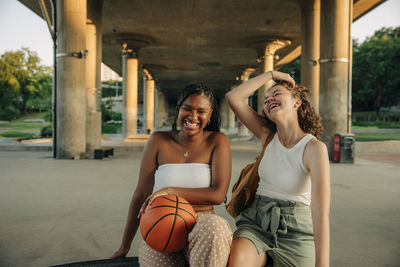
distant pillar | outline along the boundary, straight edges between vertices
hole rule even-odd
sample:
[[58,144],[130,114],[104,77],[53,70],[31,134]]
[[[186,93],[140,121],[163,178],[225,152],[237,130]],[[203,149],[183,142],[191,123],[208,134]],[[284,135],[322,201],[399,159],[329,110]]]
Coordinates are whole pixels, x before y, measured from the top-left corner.
[[330,158],[333,158],[333,138],[335,133],[346,133],[348,129],[349,85],[350,77],[351,79],[350,66],[351,48],[350,43],[351,39],[350,30],[352,19],[352,0],[327,0],[321,2],[321,31],[320,70],[320,103],[319,107],[324,129],[324,133],[321,139],[327,145]]
[[86,109],[85,58],[75,56],[86,49],[85,38],[86,40],[86,26],[87,12],[86,1],[76,0],[64,1],[58,0],[56,4],[57,12],[57,26],[58,38],[57,57],[57,113],[57,130],[56,137],[57,141],[56,148],[56,158],[61,159],[81,159],[85,157],[86,145]]
[[165,94],[161,94],[164,96],[162,97],[163,103],[162,108],[163,112],[162,110],[163,118],[163,126],[166,125],[170,124],[169,117],[169,104]]
[[[248,136],[249,134],[248,128],[239,120],[238,121],[238,135],[241,136]],[[248,80],[250,76],[256,69],[252,68],[247,68],[243,73],[241,76],[241,79],[242,83]],[[249,99],[247,99],[246,101],[247,105],[249,103]]]
[[145,110],[146,124],[146,128],[145,128],[149,134],[153,133],[154,129],[154,111],[155,91],[155,83],[151,76],[147,78],[146,86],[147,90],[146,91],[146,106]]
[[[288,45],[290,45],[291,42],[288,40],[273,40],[266,42],[266,43],[263,50],[263,54],[261,54],[261,69],[262,73],[269,72],[267,71],[272,71],[274,68],[274,56],[276,51]],[[267,90],[273,85],[273,81],[271,80],[264,84],[258,91],[258,103],[257,107],[258,107],[257,113],[262,114],[263,112],[264,104],[264,100],[267,93]]]
[[220,102],[220,106],[221,122],[221,127],[227,129],[228,127],[228,110],[229,108],[226,100],[225,97],[223,97]]
[[321,0],[301,0],[300,4],[302,19],[302,41],[301,64],[301,84],[310,89],[310,100],[313,107],[318,111],[319,109],[319,89],[320,67],[318,61],[320,54],[320,14]]
[[86,99],[87,103],[86,112],[86,152],[91,159],[94,153],[94,149],[101,148],[101,73],[102,51],[102,36],[101,17],[102,1],[88,0],[87,5],[86,48],[87,46],[88,54],[86,60]]
[[235,115],[231,108],[227,105],[227,109],[228,125],[228,129],[232,131],[237,128],[236,122],[235,119]]
[[163,106],[162,99],[162,92],[157,89],[155,89],[155,128],[157,128],[157,129],[162,127],[162,104]]
[[124,47],[122,54],[123,72],[123,111],[122,115],[123,119],[123,138],[133,138],[137,133],[138,95],[138,59],[133,55],[132,51]]
[[166,122],[166,117],[165,112],[166,114],[165,103],[165,98],[163,92],[159,90],[156,90],[155,105],[155,109],[156,109],[155,113],[156,113],[155,119],[156,121],[155,126],[156,128],[160,128],[164,126],[164,122]]

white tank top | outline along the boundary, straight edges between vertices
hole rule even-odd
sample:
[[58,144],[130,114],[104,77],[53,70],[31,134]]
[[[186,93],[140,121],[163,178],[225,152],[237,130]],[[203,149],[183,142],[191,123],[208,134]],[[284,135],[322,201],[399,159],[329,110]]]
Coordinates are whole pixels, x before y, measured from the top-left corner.
[[163,188],[170,187],[193,188],[203,188],[210,187],[211,183],[211,169],[209,164],[199,163],[167,163],[159,166],[155,173],[155,181],[154,190],[157,191]]
[[279,140],[277,132],[274,137],[267,147],[258,169],[260,181],[257,194],[278,199],[295,201],[310,205],[311,201],[311,181],[309,173],[305,168],[303,162],[303,156],[305,148],[310,139],[315,138],[312,134],[308,134],[305,136],[295,145],[291,148],[284,147]]

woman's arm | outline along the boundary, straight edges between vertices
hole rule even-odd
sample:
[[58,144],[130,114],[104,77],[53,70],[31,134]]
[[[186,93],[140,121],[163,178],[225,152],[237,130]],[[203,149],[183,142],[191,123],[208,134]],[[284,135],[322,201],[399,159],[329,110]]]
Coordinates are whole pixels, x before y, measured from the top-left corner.
[[329,267],[330,241],[329,219],[330,205],[330,173],[328,153],[325,144],[317,140],[313,140],[307,145],[304,157],[305,166],[310,170],[312,187],[311,192],[312,201],[311,203],[312,217],[314,233],[316,260],[316,267]]
[[149,201],[150,204],[156,197],[167,194],[171,194],[178,195],[184,198],[194,205],[216,205],[221,204],[224,200],[230,183],[231,173],[231,158],[229,140],[223,133],[213,133],[212,140],[212,144],[214,144],[214,148],[212,152],[211,161],[211,186],[206,188],[188,188],[170,187],[162,189],[154,193]]
[[283,80],[288,82],[293,85],[295,84],[293,78],[288,74],[276,71],[270,71],[261,74],[243,83],[226,94],[226,98],[229,105],[233,111],[243,124],[258,138],[263,141],[269,132],[267,128],[263,126],[263,120],[262,116],[258,114],[248,105],[246,100],[258,89],[267,82],[271,80]]
[[130,203],[127,220],[124,232],[122,241],[120,247],[114,254],[111,258],[117,258],[124,257],[129,252],[132,241],[137,231],[139,225],[139,221],[138,217],[140,209],[147,198],[152,192],[154,184],[154,173],[156,169],[157,165],[157,146],[158,134],[154,132],[150,137],[146,145],[144,150],[139,174],[139,178],[138,183]]

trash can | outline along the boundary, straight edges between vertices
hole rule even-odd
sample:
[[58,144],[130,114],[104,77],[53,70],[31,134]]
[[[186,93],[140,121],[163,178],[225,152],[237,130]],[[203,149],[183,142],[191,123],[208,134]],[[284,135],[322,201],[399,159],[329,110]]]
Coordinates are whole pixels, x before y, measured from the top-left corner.
[[355,138],[354,134],[350,133],[345,133],[347,134],[335,134],[334,137],[334,149],[333,162],[340,163],[354,163]]

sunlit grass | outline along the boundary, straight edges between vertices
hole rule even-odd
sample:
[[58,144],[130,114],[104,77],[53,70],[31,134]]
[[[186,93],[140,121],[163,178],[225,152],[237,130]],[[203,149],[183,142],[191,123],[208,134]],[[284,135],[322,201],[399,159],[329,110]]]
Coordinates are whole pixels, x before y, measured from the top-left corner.
[[371,120],[370,122],[364,121],[360,121],[362,122],[352,122],[352,128],[357,129],[361,129],[365,128],[372,129],[376,128],[375,129],[379,128],[384,129],[396,129],[400,128],[400,122],[394,122],[376,121],[372,122]]
[[394,133],[355,133],[355,141],[358,142],[378,141],[396,140],[400,140],[400,134]]
[[5,137],[15,137],[27,139],[38,137],[40,137],[40,130],[46,126],[51,125],[51,122],[24,122],[24,120],[35,119],[43,119],[46,113],[45,111],[41,113],[32,113],[25,115],[10,123],[8,122],[0,122],[0,136]]
[[12,131],[8,131],[0,133],[0,136],[3,137],[7,137],[11,138],[13,137],[27,139],[31,139],[38,136],[34,133],[24,132],[14,131],[10,130]]

